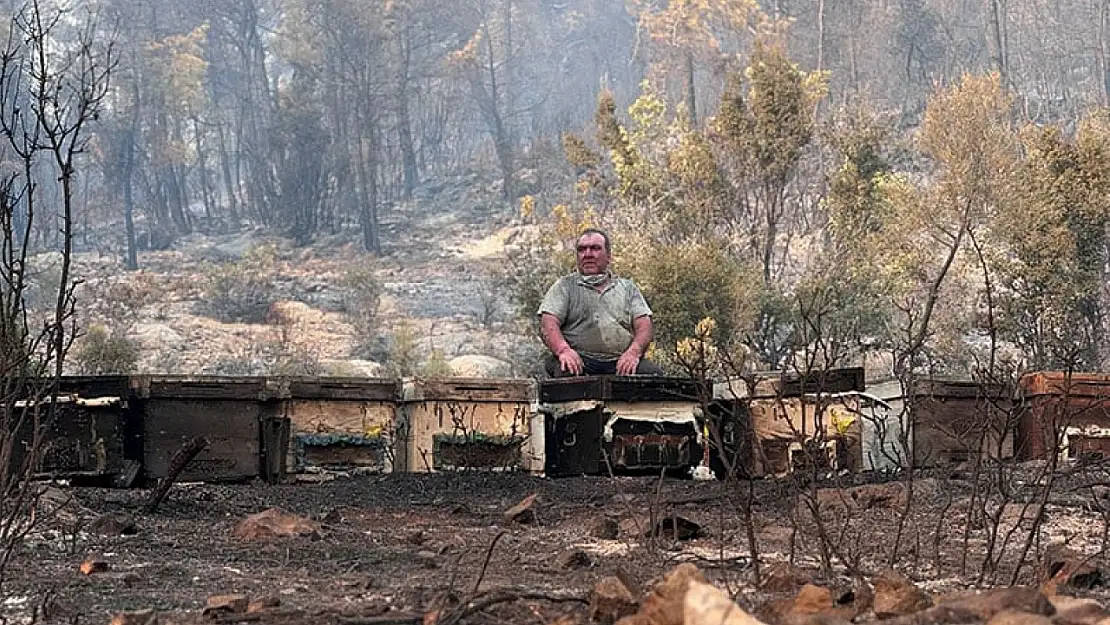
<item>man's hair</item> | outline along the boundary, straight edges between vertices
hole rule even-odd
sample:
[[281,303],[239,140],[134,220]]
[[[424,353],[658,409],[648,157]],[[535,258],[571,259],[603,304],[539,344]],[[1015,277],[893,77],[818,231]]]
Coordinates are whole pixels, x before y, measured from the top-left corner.
[[607,254],[611,253],[611,246],[609,234],[600,228],[586,228],[579,234],[576,240],[576,248],[578,242],[585,236],[591,234],[598,234],[603,238],[605,250]]

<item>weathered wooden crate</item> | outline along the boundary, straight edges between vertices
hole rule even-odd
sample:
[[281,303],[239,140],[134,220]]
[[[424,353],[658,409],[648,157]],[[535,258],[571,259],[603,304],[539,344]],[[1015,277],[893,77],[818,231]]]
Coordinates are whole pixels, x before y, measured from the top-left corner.
[[798,468],[828,465],[828,469],[855,471],[863,469],[862,436],[859,392],[863,390],[865,382],[863,368],[854,367],[809,372],[805,374],[773,372],[758,374],[748,381],[736,379],[717,381],[713,394],[721,411],[732,419],[730,440],[725,444],[739,475],[787,475]]
[[911,401],[911,426],[913,430],[913,453],[915,466],[924,467],[963,462],[973,459],[976,455],[998,459],[1011,458],[1015,455],[1015,434],[1020,416],[1020,411],[1013,401],[1012,392],[1000,385],[983,384],[972,381],[936,379],[920,383]]
[[533,391],[532,381],[517,379],[440,378],[416,378],[404,380],[396,431],[397,440],[395,465],[411,472],[475,470],[529,470],[543,461],[537,459],[531,440],[531,407]]
[[95,377],[65,377],[59,380],[58,395],[20,400],[14,404],[14,417],[22,422],[18,443],[14,447],[13,466],[23,462],[25,449],[30,448],[35,422],[41,431],[42,453],[38,466],[31,468],[36,474],[102,485],[128,485],[134,480],[141,462],[141,423],[127,401],[127,378],[120,376],[99,376]]
[[1037,372],[1023,377],[1020,381],[1021,406],[1017,429],[1016,454],[1021,459],[1048,459],[1054,447],[1064,457],[1110,457],[1110,375],[1103,373],[1091,373]]
[[360,468],[389,472],[394,470],[397,404],[401,397],[401,381],[396,379],[344,378],[312,378],[304,377],[282,381],[281,395],[283,402],[282,412],[291,423],[291,439],[289,465],[296,471],[311,467],[340,468]]
[[209,444],[186,468],[178,479],[206,481],[240,481],[262,476],[268,479],[280,479],[286,451],[282,444],[282,421],[279,398],[265,378],[138,376],[132,378],[132,389],[143,415],[143,473],[147,480],[166,477],[173,454],[194,437],[205,437]]

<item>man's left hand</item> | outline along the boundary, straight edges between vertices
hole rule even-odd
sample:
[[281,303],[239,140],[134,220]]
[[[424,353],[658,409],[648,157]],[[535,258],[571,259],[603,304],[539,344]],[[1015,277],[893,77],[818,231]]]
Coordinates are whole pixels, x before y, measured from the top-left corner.
[[635,375],[641,356],[639,352],[632,347],[621,355],[616,364],[616,374],[626,376]]

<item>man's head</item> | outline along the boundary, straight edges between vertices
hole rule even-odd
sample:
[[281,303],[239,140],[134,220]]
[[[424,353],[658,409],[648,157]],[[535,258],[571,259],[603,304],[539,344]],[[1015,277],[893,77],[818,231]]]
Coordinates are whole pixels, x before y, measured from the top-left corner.
[[579,236],[576,242],[576,255],[578,272],[584,275],[591,275],[604,274],[608,269],[611,257],[611,248],[608,234],[600,229],[590,228],[583,231]]

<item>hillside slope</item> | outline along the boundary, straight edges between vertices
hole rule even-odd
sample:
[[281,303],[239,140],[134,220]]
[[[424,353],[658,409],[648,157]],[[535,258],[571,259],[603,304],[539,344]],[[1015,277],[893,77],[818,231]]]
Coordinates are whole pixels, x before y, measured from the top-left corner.
[[[497,185],[470,174],[421,188],[412,199],[382,212],[383,257],[376,258],[359,250],[357,232],[338,233],[301,249],[266,231],[253,230],[227,235],[192,235],[179,239],[171,250],[141,252],[139,272],[125,272],[120,258],[83,252],[74,257],[75,275],[82,283],[78,291],[78,318],[82,329],[101,323],[112,335],[129,337],[139,346],[138,372],[194,374],[275,374],[376,375],[401,371],[447,373],[446,364],[455,358],[455,374],[528,375],[537,357],[536,344],[527,327],[516,320],[510,300],[494,276],[505,267],[504,243],[520,230],[511,211],[500,201]],[[251,297],[275,302],[249,322],[220,319],[210,291],[214,278],[230,274],[262,284]],[[344,287],[347,277],[371,271],[381,292],[377,320],[371,330],[355,322],[363,296]],[[81,353],[80,343],[68,368],[75,372],[89,372],[97,360]],[[274,250],[267,262],[251,267],[249,259],[265,248]]]

